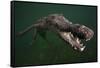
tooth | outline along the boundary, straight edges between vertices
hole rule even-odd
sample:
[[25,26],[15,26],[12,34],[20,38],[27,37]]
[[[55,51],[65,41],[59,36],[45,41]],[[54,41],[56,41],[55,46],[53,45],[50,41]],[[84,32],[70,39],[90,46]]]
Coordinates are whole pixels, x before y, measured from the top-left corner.
[[84,47],[80,48],[80,51],[83,51],[84,50],[86,46],[82,46]]
[[82,29],[83,28],[86,26],[82,25]]
[[90,40],[91,39],[86,39],[86,41]]
[[76,49],[78,48],[74,47],[75,50],[78,50]]
[[85,40],[88,41],[88,39]]
[[70,34],[73,38],[73,33],[72,35],[70,31]]
[[73,45],[72,46],[73,48]]
[[80,44],[80,46],[83,46],[83,44]]
[[79,39],[77,37],[77,43],[80,43]]
[[68,33],[64,33],[65,37],[67,34]]

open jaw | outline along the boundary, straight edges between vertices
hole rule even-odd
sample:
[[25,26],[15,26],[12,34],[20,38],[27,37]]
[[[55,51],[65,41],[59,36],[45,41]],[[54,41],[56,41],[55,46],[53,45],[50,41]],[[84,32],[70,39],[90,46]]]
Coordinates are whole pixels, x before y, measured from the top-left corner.
[[74,49],[75,50],[82,51],[80,52],[84,51],[84,50],[86,46],[85,47],[81,41],[83,40],[78,37],[74,37],[72,33],[70,32],[60,32],[60,35],[62,39],[70,44]]

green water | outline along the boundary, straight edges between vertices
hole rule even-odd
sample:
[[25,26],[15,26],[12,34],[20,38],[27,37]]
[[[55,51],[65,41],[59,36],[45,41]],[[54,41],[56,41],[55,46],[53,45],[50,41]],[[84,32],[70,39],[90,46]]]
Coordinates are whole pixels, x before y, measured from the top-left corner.
[[89,6],[71,5],[65,5],[53,4],[39,3],[35,3],[29,2],[31,3],[23,2],[18,2],[16,1],[14,5],[15,15],[14,21],[15,25],[15,33],[19,32],[19,31],[23,30],[29,26],[35,23],[35,21],[42,17],[46,16],[50,14],[57,13],[61,13],[67,18],[74,23],[82,24],[87,26],[92,29],[93,29],[94,33],[94,37],[89,41],[84,43],[85,46],[86,44],[86,49],[82,52],[78,52],[74,50],[73,50],[71,46],[67,44],[62,40],[54,33],[49,31],[47,31],[46,38],[49,42],[46,41],[41,35],[42,31],[37,34],[37,37],[34,44],[32,45],[29,44],[32,42],[33,36],[33,32],[32,30],[24,35],[25,36],[19,37],[15,37],[15,65],[18,66],[32,65],[49,64],[53,64],[66,63],[64,64],[71,63],[89,62],[93,62],[97,61],[97,46],[96,41],[97,43],[96,37],[97,33],[96,31],[97,25],[96,27],[97,19],[97,7],[95,6]]

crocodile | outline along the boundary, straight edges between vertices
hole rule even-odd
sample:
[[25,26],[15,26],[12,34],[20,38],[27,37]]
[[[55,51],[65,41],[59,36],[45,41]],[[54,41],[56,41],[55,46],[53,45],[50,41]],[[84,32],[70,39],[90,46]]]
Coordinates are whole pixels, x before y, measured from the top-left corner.
[[93,37],[94,33],[93,30],[88,27],[84,25],[79,24],[75,24],[70,21],[66,18],[65,18],[63,14],[48,14],[50,15],[41,18],[37,20],[35,24],[33,24],[25,29],[17,33],[18,36],[22,35],[29,31],[33,28],[40,30],[39,29],[42,31],[43,30],[49,30],[53,32],[57,33],[58,36],[63,40],[70,45],[71,45],[71,46],[73,49],[81,52],[84,51],[84,50],[86,46],[84,44],[83,46],[82,40],[88,41],[89,40]]

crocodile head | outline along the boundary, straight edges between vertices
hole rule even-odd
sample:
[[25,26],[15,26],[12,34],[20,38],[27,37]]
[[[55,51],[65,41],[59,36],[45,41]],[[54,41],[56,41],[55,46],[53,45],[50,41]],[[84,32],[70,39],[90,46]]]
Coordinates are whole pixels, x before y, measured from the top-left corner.
[[75,24],[70,28],[72,29],[68,32],[64,31],[61,31],[59,32],[62,39],[69,43],[74,49],[82,52],[82,50],[83,52],[86,46],[83,45],[82,41],[87,41],[91,39],[93,37],[94,33],[91,29],[83,25]]

